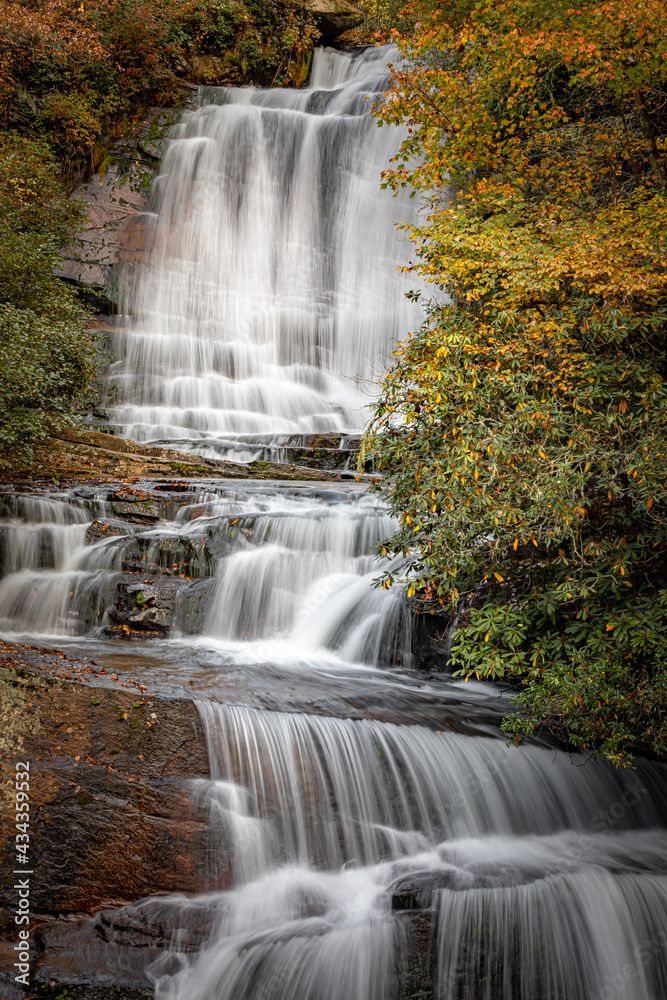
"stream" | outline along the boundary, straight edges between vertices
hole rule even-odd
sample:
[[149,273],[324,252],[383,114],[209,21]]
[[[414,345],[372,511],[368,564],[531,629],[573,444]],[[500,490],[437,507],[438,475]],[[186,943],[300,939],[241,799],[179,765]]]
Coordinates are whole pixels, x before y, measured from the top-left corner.
[[[163,696],[193,698],[205,733],[210,771],[192,784],[192,797],[206,804],[213,841],[207,894],[143,900],[135,907],[176,927],[172,948],[145,968],[158,1000],[405,1000],[403,972],[416,952],[410,928],[415,913],[425,917],[432,976],[412,1000],[664,1000],[667,990],[667,797],[664,767],[643,760],[628,772],[572,755],[544,741],[508,747],[498,725],[512,706],[508,689],[420,670],[418,624],[399,590],[374,586],[385,565],[376,550],[396,527],[381,501],[362,482],[172,481],[147,479],[141,482],[0,491],[0,633],[9,640],[49,645],[130,676]],[[412,280],[396,270],[411,256],[394,222],[414,217],[415,204],[381,190],[378,176],[400,143],[400,131],[376,128],[368,104],[387,88],[392,49],[372,49],[358,56],[318,49],[308,90],[202,89],[168,144],[152,194],[152,265],[127,270],[107,389],[112,426],[124,436],[214,458],[281,460],[287,443],[314,434],[355,435],[365,427],[373,382],[400,338],[420,323],[419,307],[404,297]],[[178,945],[203,918],[208,930],[196,952]]]

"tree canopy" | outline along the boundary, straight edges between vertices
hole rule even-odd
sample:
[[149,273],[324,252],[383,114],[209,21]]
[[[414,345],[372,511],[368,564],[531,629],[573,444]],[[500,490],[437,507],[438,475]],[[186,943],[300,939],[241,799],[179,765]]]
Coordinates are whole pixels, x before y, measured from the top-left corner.
[[49,140],[64,167],[74,173],[87,163],[95,168],[105,156],[104,141],[116,123],[125,121],[148,103],[172,106],[179,101],[179,77],[193,73],[192,57],[217,56],[224,83],[301,84],[307,74],[316,28],[310,13],[296,0],[82,0],[0,0],[0,122],[10,129]]
[[393,189],[406,185],[424,201],[423,222],[406,230],[416,247],[412,270],[427,301],[427,323],[398,349],[375,410],[371,431],[376,462],[387,475],[382,487],[402,525],[384,549],[407,556],[404,578],[421,608],[437,608],[456,624],[451,661],[462,675],[521,680],[520,711],[504,723],[517,739],[545,724],[582,748],[623,763],[637,750],[667,754],[667,356],[667,48],[662,1],[565,3],[558,0],[513,0],[496,4],[461,2],[425,15],[410,36],[398,38],[403,59],[393,68],[393,87],[376,110],[379,124],[407,125],[407,138],[383,179]]

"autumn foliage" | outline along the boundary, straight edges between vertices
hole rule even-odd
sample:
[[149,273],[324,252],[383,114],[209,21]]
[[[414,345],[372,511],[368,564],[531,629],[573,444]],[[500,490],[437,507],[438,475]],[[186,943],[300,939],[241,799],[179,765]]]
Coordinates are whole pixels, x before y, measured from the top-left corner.
[[94,166],[104,155],[103,142],[115,125],[122,129],[126,120],[148,103],[174,105],[182,93],[182,77],[189,78],[193,55],[223,56],[225,83],[302,83],[316,34],[314,21],[297,0],[149,0],[0,0],[0,125],[23,133],[48,138],[68,172],[88,161]]
[[637,748],[667,754],[667,39],[664,3],[653,0],[571,3],[512,0],[505,3],[454,3],[424,20],[410,37],[399,38],[403,60],[394,67],[393,88],[377,111],[379,123],[405,125],[407,138],[384,180],[391,187],[408,186],[423,199],[423,223],[407,230],[417,249],[413,270],[427,302],[428,322],[397,351],[395,366],[386,377],[371,429],[377,462],[389,474],[383,487],[402,526],[385,549],[406,555],[405,581],[421,608],[439,609],[456,627],[452,663],[463,675],[521,680],[520,711],[504,725],[519,738],[545,724],[585,749],[623,763]]

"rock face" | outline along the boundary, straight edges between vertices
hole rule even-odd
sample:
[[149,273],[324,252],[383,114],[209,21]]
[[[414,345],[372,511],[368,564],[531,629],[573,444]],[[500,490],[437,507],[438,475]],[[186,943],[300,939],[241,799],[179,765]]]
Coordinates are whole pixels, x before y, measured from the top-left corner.
[[449,665],[451,638],[450,633],[451,617],[421,612],[413,618],[412,647],[412,652],[414,660],[420,670],[432,672],[446,672],[450,670]]
[[133,191],[129,184],[122,186],[117,166],[111,166],[103,175],[97,174],[73,191],[75,196],[81,198],[86,204],[88,218],[79,234],[77,242],[70,246],[58,272],[61,278],[100,294],[99,307],[111,309],[121,263],[126,260],[139,261],[146,258],[147,246],[147,191]]
[[[107,672],[89,663],[69,660],[59,653],[1,644],[0,675],[3,734],[3,788],[13,774],[16,760],[30,760],[31,830],[31,910],[38,920],[91,914],[153,893],[196,892],[208,888],[208,818],[191,798],[189,780],[208,776],[208,760],[199,717],[192,703],[184,700],[149,699],[139,685],[118,683],[114,688],[97,686],[113,682]],[[14,858],[12,804],[9,797],[2,799],[2,852],[0,858],[0,920],[11,929],[10,917],[15,907],[12,872]]]
[[331,41],[344,32],[363,23],[364,17],[362,12],[344,0],[306,0],[305,6],[313,15],[324,43]]
[[213,909],[204,901],[194,900],[184,908],[181,900],[148,899],[119,909],[104,911],[92,919],[46,924],[38,929],[35,936],[35,981],[39,983],[90,985],[109,984],[137,989],[147,988],[152,985],[146,973],[147,967],[159,961],[162,972],[168,972],[169,954],[177,944],[179,953],[191,954],[201,948],[213,930]]
[[101,312],[112,311],[116,301],[120,273],[124,263],[142,263],[148,260],[149,244],[147,227],[150,217],[147,213],[150,177],[159,163],[165,136],[181,110],[166,112],[162,109],[150,109],[134,133],[117,142],[98,171],[87,181],[77,186],[72,194],[85,204],[87,219],[74,242],[67,250],[57,273],[60,277],[77,285],[90,294],[92,304]]
[[[80,1000],[97,1000],[96,989],[107,984],[121,990],[118,996],[131,998],[144,995],[142,991],[150,987],[156,974],[165,974],[178,969],[182,961],[173,951],[185,956],[197,952],[207,941],[215,928],[215,909],[205,899],[193,900],[185,906],[182,899],[171,900],[147,899],[136,904],[98,914],[95,918],[73,922],[58,922],[41,926],[35,934],[36,955],[34,980],[36,984],[54,984],[57,991],[65,985],[81,987]],[[401,944],[396,975],[398,986],[397,1000],[430,1000],[434,995],[435,937],[431,910],[396,914]]]
[[155,588],[141,584],[126,585],[120,584],[121,595],[118,603],[107,611],[114,622],[121,625],[126,625],[134,630],[152,632],[162,635],[167,635],[173,620],[173,599],[168,599],[164,593]]

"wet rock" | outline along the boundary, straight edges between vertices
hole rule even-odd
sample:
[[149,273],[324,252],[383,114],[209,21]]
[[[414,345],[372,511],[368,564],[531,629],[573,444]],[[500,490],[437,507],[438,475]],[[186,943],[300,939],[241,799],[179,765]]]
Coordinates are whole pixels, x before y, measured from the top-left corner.
[[[209,608],[215,582],[211,576],[211,559],[204,541],[195,539],[160,539],[138,536],[121,543],[123,547],[121,566],[124,574],[136,574],[116,584],[116,599],[105,610],[111,624],[111,635],[117,628],[124,632],[166,636],[175,625],[188,634],[201,628]],[[137,574],[147,575],[142,581],[136,582]]]
[[[204,804],[191,799],[189,780],[209,775],[204,734],[194,704],[183,700],[149,699],[136,688],[87,686],[75,678],[88,676],[81,666],[59,654],[55,659],[70,680],[54,675],[50,664],[40,667],[35,650],[23,656],[19,647],[7,647],[0,663],[0,691],[3,713],[1,777],[4,785],[13,774],[16,760],[29,760],[31,807],[31,912],[40,920],[61,916],[70,918],[121,905],[154,893],[201,892],[210,889],[208,816]],[[8,796],[0,799],[3,838],[0,844],[0,907],[9,915],[15,908],[13,884],[13,800]],[[230,879],[224,856],[216,855],[222,886]]]
[[153,535],[145,536],[140,535],[132,538],[123,548],[122,567],[125,572],[134,572],[166,575],[174,578],[197,579],[205,578],[211,575],[211,560],[206,541],[202,538],[179,538],[172,535],[162,538],[157,538]]
[[178,592],[175,604],[175,622],[184,634],[203,634],[204,626],[211,604],[217,583],[214,577],[198,581]]
[[437,954],[436,947],[435,922],[430,912],[404,912],[396,915],[402,937],[397,970],[398,992],[397,1000],[434,1000],[436,993]]
[[449,666],[451,639],[449,632],[451,624],[451,618],[444,615],[439,615],[428,613],[413,614],[413,622],[411,642],[413,662],[416,669],[431,672],[449,672]]
[[429,910],[433,904],[435,895],[439,889],[450,888],[455,884],[455,878],[451,869],[435,869],[427,871],[413,873],[396,881],[389,889],[392,910],[400,912]]
[[535,865],[529,862],[525,863],[516,862],[499,866],[496,862],[488,861],[463,866],[453,865],[415,872],[397,880],[389,889],[393,911],[427,910],[433,906],[438,892],[444,889],[454,892],[466,892],[471,890],[490,889],[496,890],[525,885],[562,873],[563,865],[559,863]]
[[304,468],[315,468],[329,470],[354,470],[361,439],[358,435],[312,434],[295,434],[291,435],[276,435],[270,444],[259,448],[262,459],[289,464],[297,464]]
[[[154,1000],[154,990],[129,987],[92,985],[80,986],[68,985],[66,996],[67,1000]],[[38,996],[40,1000],[64,1000],[63,988],[61,984],[56,984],[52,989],[45,985],[40,986]],[[14,1000],[11,996],[7,1000]]]
[[118,588],[119,596],[118,601],[107,609],[108,616],[115,624],[133,631],[150,632],[163,636],[167,636],[173,624],[176,598],[175,588],[153,588],[143,584],[135,584],[119,583]]
[[61,986],[73,984],[84,985],[103,984],[140,989],[151,986],[151,981],[146,970],[159,961],[160,973],[167,973],[171,962],[178,969],[179,960],[174,951],[184,954],[197,952],[209,937],[213,928],[213,906],[203,901],[149,899],[119,909],[102,911],[93,918],[72,922],[54,922],[38,927],[35,936],[35,955],[33,977],[35,983],[54,983]]
[[130,532],[130,529],[123,521],[114,519],[100,519],[92,522],[87,530],[85,540],[85,544],[91,545],[106,538],[127,536]]

